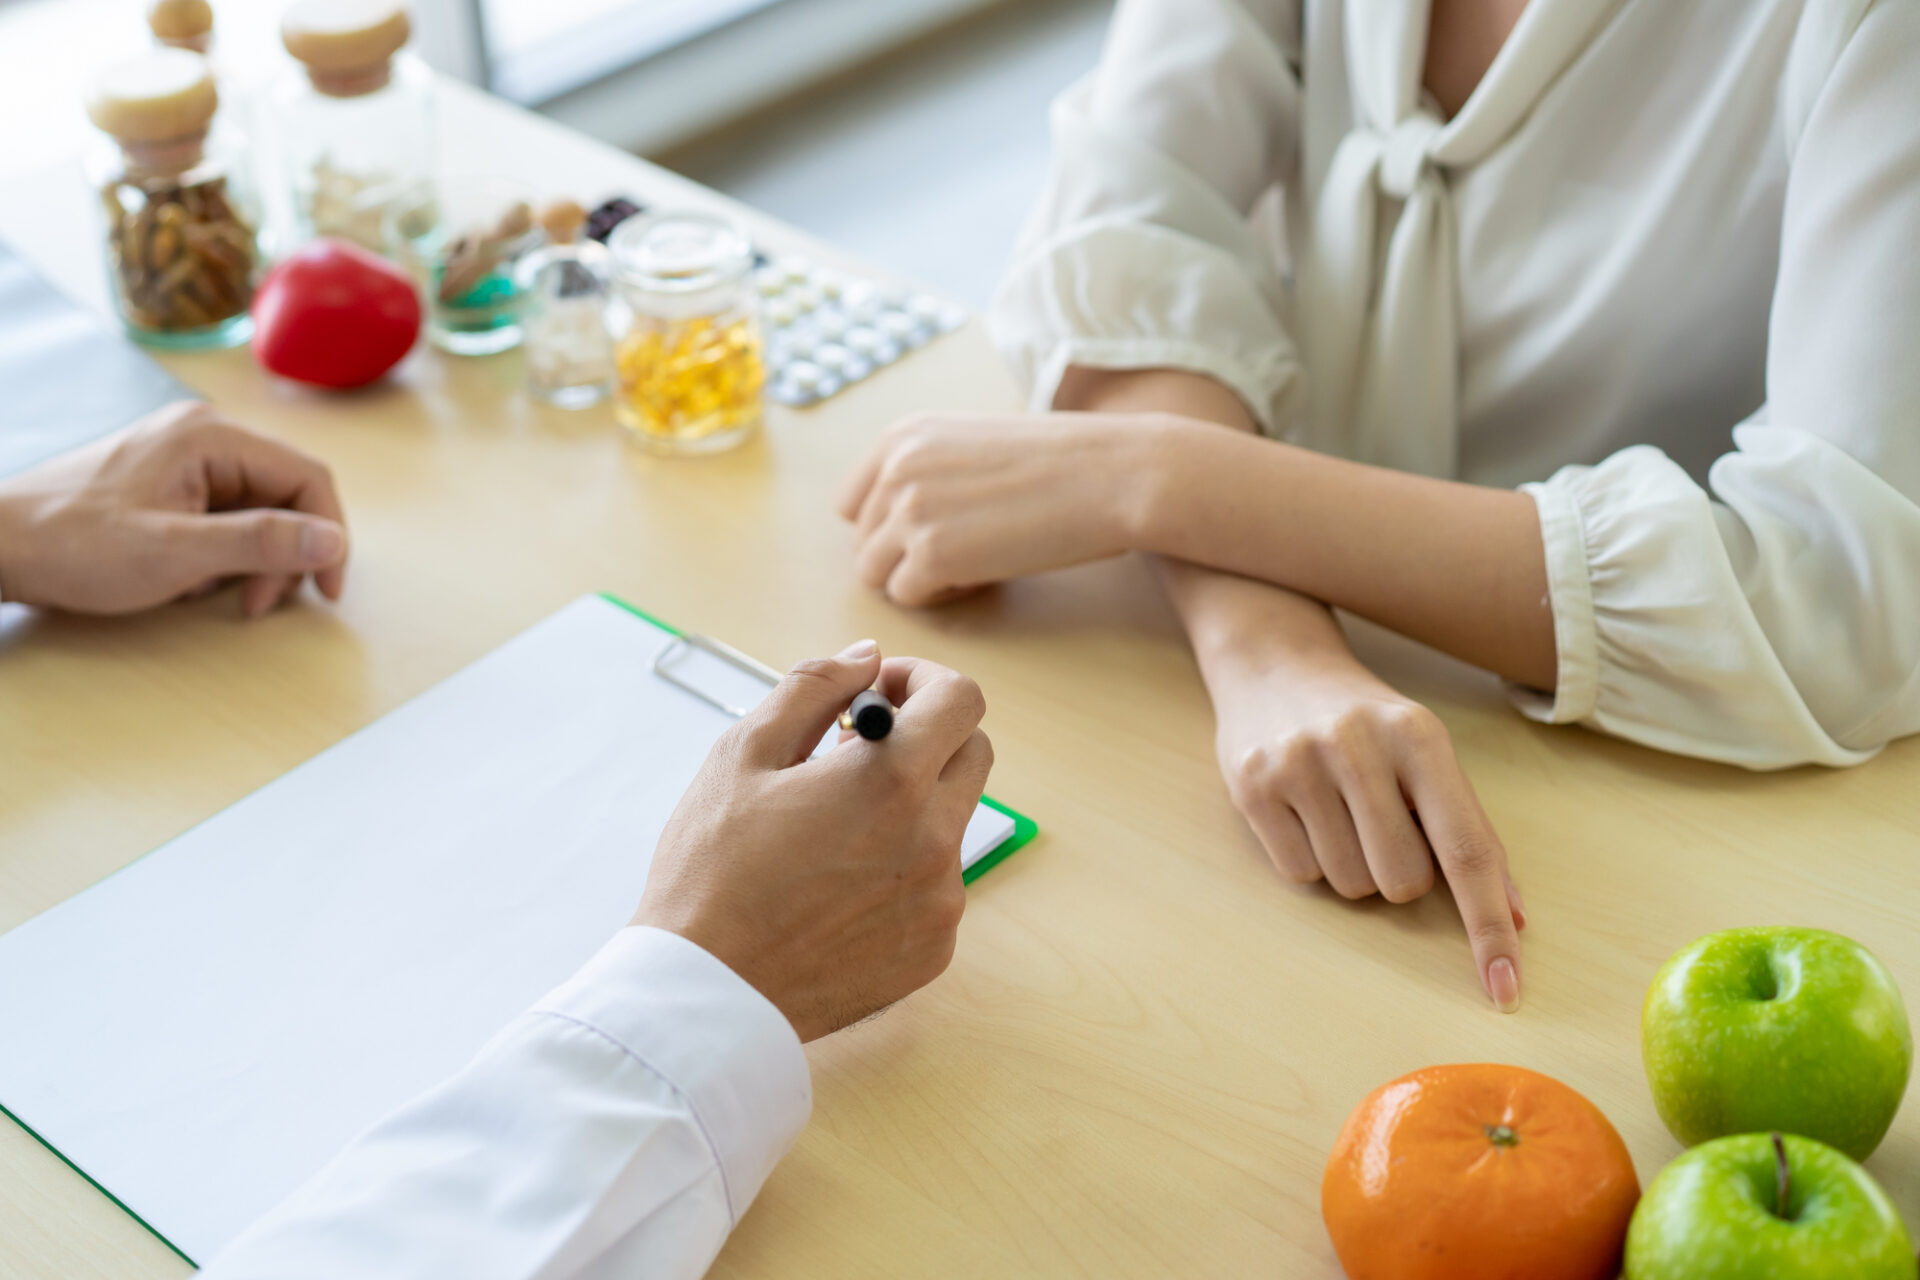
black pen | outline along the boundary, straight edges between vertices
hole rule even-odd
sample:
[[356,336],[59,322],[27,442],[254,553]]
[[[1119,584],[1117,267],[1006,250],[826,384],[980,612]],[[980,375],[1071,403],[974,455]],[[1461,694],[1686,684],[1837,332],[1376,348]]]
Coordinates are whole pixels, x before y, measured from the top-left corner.
[[884,694],[874,689],[867,689],[856,695],[847,711],[840,716],[839,725],[844,730],[851,731],[870,741],[878,741],[887,737],[894,724],[894,708]]

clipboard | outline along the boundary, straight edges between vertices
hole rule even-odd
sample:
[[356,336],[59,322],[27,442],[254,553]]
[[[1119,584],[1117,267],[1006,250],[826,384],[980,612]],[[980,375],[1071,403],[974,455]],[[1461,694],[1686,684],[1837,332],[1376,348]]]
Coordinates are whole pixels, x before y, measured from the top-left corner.
[[[0,938],[0,1109],[186,1260],[209,1260],[256,1218],[294,1191],[362,1129],[456,1072],[502,1027],[569,976],[632,915],[659,831],[731,716],[656,677],[652,663],[684,635],[613,596],[586,596],[216,816]],[[1034,823],[996,803],[974,816],[1014,830],[968,869],[972,881],[1033,838]],[[732,668],[715,662],[698,670],[719,680]]]
[[193,397],[191,393],[94,312],[64,295],[5,243],[0,241],[0,386],[7,389],[0,401],[0,477],[12,475],[124,427],[167,403]]

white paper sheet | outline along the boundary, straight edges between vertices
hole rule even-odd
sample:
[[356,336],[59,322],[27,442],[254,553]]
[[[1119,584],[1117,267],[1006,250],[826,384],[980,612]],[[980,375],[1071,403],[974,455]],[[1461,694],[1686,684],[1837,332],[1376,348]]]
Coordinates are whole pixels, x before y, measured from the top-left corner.
[[[608,600],[579,600],[477,663],[121,872],[0,938],[0,1103],[190,1258],[204,1262],[368,1124],[459,1068],[495,1031],[572,972],[632,915],[658,833],[729,717],[653,675],[650,662],[670,637]],[[1013,835],[1013,820],[983,805],[967,829],[962,859],[969,865]],[[700,687],[705,662],[702,654],[677,669]]]

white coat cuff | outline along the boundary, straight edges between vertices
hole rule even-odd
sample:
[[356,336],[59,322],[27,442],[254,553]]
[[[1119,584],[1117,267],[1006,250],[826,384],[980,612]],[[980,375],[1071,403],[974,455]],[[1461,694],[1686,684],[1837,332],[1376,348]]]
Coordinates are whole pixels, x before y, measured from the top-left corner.
[[1521,486],[1536,504],[1542,533],[1557,656],[1555,693],[1551,694],[1516,684],[1508,684],[1509,699],[1528,717],[1546,723],[1576,723],[1594,714],[1598,698],[1598,640],[1585,534],[1581,514],[1574,497],[1563,488],[1547,483]]
[[774,1005],[707,950],[673,933],[651,927],[630,927],[619,933],[567,982],[536,1005],[531,1013],[571,1021],[599,1034],[685,1095],[722,1171],[730,1212],[736,1224],[805,1124],[812,1105],[810,1074],[800,1041],[788,1020]]

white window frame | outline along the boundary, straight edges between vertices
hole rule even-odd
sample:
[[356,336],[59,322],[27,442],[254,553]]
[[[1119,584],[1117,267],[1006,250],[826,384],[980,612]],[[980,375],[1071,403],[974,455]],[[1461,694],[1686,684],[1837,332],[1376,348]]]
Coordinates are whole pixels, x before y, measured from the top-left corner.
[[622,17],[617,15],[504,60],[490,58],[481,0],[415,0],[421,52],[437,67],[619,146],[644,153],[663,150],[962,17],[991,6],[998,0],[676,0],[671,9]]

